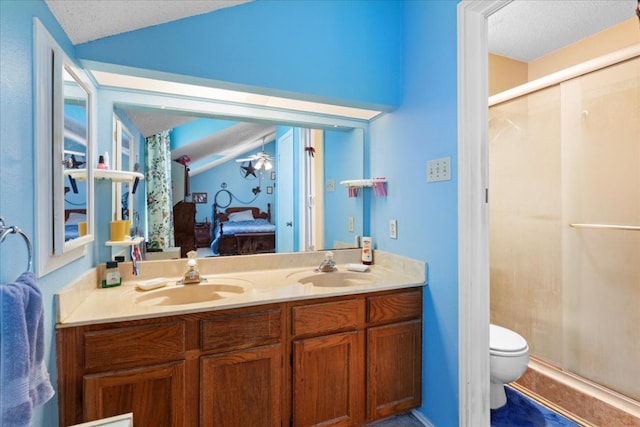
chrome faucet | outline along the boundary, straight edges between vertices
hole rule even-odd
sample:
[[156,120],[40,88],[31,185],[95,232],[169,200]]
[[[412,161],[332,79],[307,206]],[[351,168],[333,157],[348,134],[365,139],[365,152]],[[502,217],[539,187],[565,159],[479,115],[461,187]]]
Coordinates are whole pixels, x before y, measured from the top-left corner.
[[325,253],[325,258],[320,265],[316,270],[322,272],[332,272],[336,270],[335,263],[333,260],[333,256],[334,256],[333,252],[329,251]]

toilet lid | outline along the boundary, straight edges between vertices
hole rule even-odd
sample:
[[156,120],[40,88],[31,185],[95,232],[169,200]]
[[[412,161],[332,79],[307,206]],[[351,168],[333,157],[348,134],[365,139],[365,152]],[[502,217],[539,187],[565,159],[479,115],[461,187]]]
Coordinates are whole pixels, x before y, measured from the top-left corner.
[[506,328],[496,325],[490,324],[490,349],[502,352],[518,352],[527,348],[527,342],[522,336],[515,332]]

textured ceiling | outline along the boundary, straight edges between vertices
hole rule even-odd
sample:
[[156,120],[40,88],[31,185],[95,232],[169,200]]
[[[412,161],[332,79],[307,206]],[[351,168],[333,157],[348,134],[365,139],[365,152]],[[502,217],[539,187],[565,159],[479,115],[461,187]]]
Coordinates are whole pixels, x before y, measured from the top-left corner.
[[565,46],[578,41],[614,25],[634,17],[637,0],[515,0],[489,17],[489,51],[504,56],[525,62],[529,62]]
[[175,20],[245,3],[251,0],[134,0],[44,0],[58,21],[73,44],[79,44],[109,36],[169,22]]

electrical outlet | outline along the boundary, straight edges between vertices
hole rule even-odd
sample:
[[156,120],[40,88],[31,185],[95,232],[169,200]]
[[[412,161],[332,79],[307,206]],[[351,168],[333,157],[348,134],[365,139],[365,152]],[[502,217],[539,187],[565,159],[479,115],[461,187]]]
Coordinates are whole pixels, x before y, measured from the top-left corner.
[[335,179],[327,179],[326,186],[327,193],[328,192],[335,192]]
[[355,220],[353,216],[349,216],[348,219],[348,231],[350,232],[354,232]]
[[397,239],[397,220],[393,219],[389,221],[389,237],[392,239]]
[[450,180],[451,178],[450,163],[451,159],[449,156],[444,158],[436,159],[427,161],[427,182],[434,182]]

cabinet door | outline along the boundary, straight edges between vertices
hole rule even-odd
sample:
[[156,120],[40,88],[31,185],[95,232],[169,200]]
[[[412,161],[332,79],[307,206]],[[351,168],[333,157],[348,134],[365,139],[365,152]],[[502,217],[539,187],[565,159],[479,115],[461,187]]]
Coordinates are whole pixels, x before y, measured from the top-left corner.
[[368,363],[367,382],[368,399],[367,404],[368,421],[381,418],[417,407],[421,404],[421,320],[416,320],[369,328],[367,332]]
[[271,346],[201,357],[200,426],[231,427],[266,426],[281,427],[281,411],[282,355],[279,344]]
[[362,332],[349,332],[294,341],[293,346],[293,425],[297,427],[323,425],[342,426],[361,425],[364,414],[364,363],[363,346],[361,342]]
[[185,425],[185,373],[184,362],[177,362],[168,364],[142,368],[88,375],[84,376],[84,417],[85,421],[109,417],[129,412],[133,413],[133,424],[137,426],[155,426],[180,427]]

